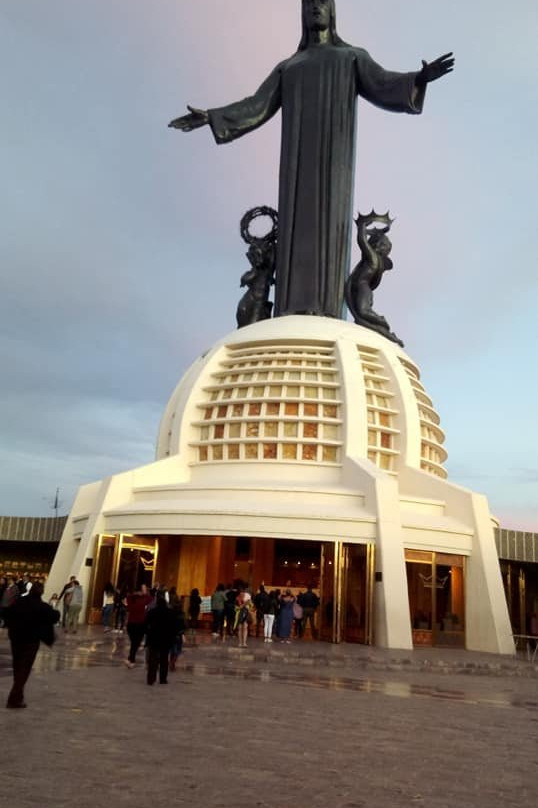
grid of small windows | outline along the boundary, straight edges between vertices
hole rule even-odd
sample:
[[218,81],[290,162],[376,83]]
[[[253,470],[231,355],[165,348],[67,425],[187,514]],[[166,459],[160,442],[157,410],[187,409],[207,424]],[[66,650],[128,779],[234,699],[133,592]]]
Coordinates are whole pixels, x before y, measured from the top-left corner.
[[409,378],[417,401],[421,430],[421,468],[444,479],[448,476],[442,465],[448,456],[443,446],[445,436],[439,425],[441,420],[435,411],[431,400],[427,395],[419,379],[419,371],[408,362],[399,358]]
[[379,353],[376,349],[358,346],[359,356],[361,362],[366,392],[368,432],[368,458],[380,468],[390,473],[395,473],[395,461],[399,454],[398,446],[399,442],[399,431],[396,427],[396,419],[398,412],[394,407],[394,394],[390,389],[390,379],[387,375]]
[[198,439],[195,443],[199,462],[264,461],[291,461],[334,464],[340,463],[341,442],[341,411],[340,384],[333,346],[326,343],[320,346],[306,345],[243,345],[238,348],[230,347],[218,370],[212,374],[211,383],[204,388],[206,399],[197,404],[201,418],[194,424],[198,429]]

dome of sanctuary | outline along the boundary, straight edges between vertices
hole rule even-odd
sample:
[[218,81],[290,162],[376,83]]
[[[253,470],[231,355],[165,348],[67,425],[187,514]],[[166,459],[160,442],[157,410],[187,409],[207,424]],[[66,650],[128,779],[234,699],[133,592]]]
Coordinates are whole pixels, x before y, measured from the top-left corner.
[[366,458],[387,474],[397,475],[403,463],[444,479],[447,475],[443,465],[447,455],[439,417],[421,382],[419,368],[399,346],[369,329],[341,320],[300,315],[271,319],[234,331],[193,363],[173,392],[160,425],[156,457],[161,459],[181,453],[191,466],[227,469],[263,464],[267,472],[269,463],[280,467],[285,477],[285,464],[321,469],[342,467],[346,456]]

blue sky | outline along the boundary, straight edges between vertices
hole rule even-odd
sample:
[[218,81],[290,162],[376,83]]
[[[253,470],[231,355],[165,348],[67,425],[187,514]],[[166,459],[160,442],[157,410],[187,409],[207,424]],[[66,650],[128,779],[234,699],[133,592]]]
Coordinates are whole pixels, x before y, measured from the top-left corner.
[[[152,460],[160,415],[175,384],[196,356],[233,329],[245,248],[238,234],[238,220],[250,206],[276,204],[280,118],[233,144],[217,147],[208,129],[186,135],[166,128],[188,103],[207,108],[249,95],[276,63],[296,50],[300,29],[299,0],[90,0],[3,0],[0,9],[2,123],[0,161],[2,179],[0,249],[3,289],[0,301],[1,377],[0,514],[46,515],[58,485],[66,512],[79,485]],[[394,0],[337,0],[339,35],[363,47],[387,68],[409,70],[451,49],[457,56],[456,72],[429,87],[423,116],[393,115],[359,103],[355,210],[392,210],[394,271],[377,292],[376,302],[420,368],[447,435],[449,478],[484,493],[504,525],[538,531],[538,431],[536,427],[537,277],[534,252],[538,86],[536,80],[537,2]]]

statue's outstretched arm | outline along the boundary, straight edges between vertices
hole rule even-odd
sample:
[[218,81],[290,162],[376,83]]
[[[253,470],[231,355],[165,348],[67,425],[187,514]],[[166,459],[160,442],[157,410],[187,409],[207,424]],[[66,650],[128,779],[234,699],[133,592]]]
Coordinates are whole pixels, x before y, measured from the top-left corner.
[[209,116],[207,111],[195,108],[188,105],[189,114],[182,116],[171,121],[168,125],[169,127],[179,129],[185,132],[188,132],[201,127],[209,123]]
[[167,126],[187,132],[209,124],[217,143],[225,143],[233,140],[257,128],[270,119],[281,106],[281,95],[280,88],[282,62],[272,72],[253,95],[223,107],[207,110],[198,109],[188,106],[189,114],[177,118],[171,121]]

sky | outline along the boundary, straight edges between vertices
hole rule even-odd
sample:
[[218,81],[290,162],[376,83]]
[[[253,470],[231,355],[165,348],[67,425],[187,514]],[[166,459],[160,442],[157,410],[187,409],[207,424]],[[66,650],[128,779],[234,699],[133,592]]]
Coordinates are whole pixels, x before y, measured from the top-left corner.
[[[189,104],[207,109],[249,96],[278,62],[295,52],[300,36],[300,0],[46,0],[1,0],[0,19],[2,124],[0,131],[0,260],[2,287],[0,298],[0,514],[50,516],[56,487],[60,487],[61,514],[68,511],[78,486],[153,461],[158,425],[171,391],[193,360],[234,328],[240,277],[247,267],[238,222],[251,206],[277,205],[280,117],[233,143],[217,147],[208,128],[187,134],[166,127]],[[428,88],[423,116],[393,115],[359,100],[354,211],[391,210],[394,270],[376,293],[375,308],[385,315],[419,367],[447,437],[449,480],[488,495],[491,509],[505,527],[538,531],[537,326],[536,218],[538,91],[536,79],[537,0],[451,0],[445,3],[428,0],[337,0],[338,30],[344,40],[365,48],[386,68],[409,71],[453,49],[457,70]]]

